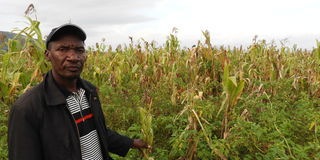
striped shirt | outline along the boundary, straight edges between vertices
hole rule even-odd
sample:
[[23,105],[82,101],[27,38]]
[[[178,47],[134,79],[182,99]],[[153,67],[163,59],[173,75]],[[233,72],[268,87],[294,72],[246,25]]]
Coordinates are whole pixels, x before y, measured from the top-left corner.
[[103,160],[99,138],[96,130],[92,113],[86,97],[85,94],[85,90],[81,88],[76,92],[74,92],[68,96],[66,100],[67,102],[67,106],[73,117],[77,126],[77,127],[79,134],[81,149],[82,159],[85,160]]

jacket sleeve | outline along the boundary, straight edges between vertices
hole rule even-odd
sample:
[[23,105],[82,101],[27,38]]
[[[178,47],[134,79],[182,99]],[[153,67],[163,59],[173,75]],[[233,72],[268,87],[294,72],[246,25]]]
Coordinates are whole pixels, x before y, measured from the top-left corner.
[[111,130],[111,129],[106,128],[107,135],[108,147],[109,151],[116,154],[121,156],[125,156],[129,150],[132,146],[133,144],[133,140],[128,137],[124,136],[121,135],[116,132]]
[[14,105],[11,109],[9,117],[8,126],[8,140],[9,160],[39,160],[43,159],[42,157],[41,144],[38,131],[37,131],[35,123],[36,123],[35,118],[30,114],[32,113],[29,108],[22,106]]

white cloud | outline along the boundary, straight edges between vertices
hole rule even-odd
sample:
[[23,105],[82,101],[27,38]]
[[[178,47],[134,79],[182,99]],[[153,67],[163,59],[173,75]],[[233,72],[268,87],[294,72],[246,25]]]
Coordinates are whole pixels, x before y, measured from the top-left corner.
[[149,41],[154,40],[163,43],[173,27],[177,27],[179,31],[178,35],[183,45],[191,45],[196,43],[199,39],[204,40],[201,31],[208,29],[212,36],[212,40],[214,44],[236,45],[241,44],[250,44],[254,35],[270,40],[280,40],[288,37],[290,43],[298,43],[299,46],[311,48],[315,44],[315,40],[320,38],[320,22],[318,22],[317,17],[320,7],[320,1],[314,0],[240,0],[157,0],[99,0],[83,1],[71,0],[67,1],[59,0],[54,1],[44,0],[30,0],[26,1],[10,0],[5,0],[0,7],[0,19],[7,23],[0,25],[0,30],[10,30],[18,26],[25,26],[23,16],[24,11],[30,2],[34,4],[38,12],[38,19],[42,22],[41,27],[44,33],[48,33],[52,28],[69,21],[69,20],[81,26],[87,31],[89,44],[93,44],[103,38],[107,38],[107,43],[114,45],[128,42],[128,36],[132,36],[136,39],[142,37]]

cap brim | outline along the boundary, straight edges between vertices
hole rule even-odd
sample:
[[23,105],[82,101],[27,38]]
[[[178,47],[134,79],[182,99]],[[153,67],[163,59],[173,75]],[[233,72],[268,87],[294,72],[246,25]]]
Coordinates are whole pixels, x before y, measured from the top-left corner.
[[78,26],[73,24],[65,24],[55,28],[54,28],[48,36],[46,40],[46,47],[48,47],[49,42],[56,40],[58,38],[59,38],[64,35],[68,35],[69,34],[78,36],[82,41],[85,41],[86,39],[86,35],[84,31]]

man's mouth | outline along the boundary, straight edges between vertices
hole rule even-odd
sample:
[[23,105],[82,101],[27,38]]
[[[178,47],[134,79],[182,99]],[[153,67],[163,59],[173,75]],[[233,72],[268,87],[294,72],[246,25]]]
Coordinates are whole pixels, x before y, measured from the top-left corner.
[[69,71],[75,72],[80,70],[80,67],[78,66],[68,66],[65,68]]

